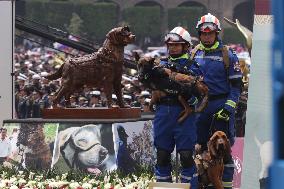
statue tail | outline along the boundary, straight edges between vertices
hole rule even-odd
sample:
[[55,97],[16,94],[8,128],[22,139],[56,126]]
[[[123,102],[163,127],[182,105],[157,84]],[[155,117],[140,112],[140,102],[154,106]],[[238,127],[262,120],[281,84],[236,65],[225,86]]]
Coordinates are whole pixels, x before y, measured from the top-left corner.
[[45,77],[46,79],[51,80],[55,80],[59,78],[61,78],[63,70],[63,68],[65,64],[62,64],[61,66],[56,72],[49,75]]

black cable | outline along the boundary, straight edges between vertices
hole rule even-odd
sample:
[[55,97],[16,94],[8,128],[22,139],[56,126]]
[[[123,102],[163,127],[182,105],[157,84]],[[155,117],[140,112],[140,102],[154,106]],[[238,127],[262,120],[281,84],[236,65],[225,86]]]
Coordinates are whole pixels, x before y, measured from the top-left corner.
[[45,47],[47,47],[54,50],[65,53],[66,54],[73,56],[78,56],[74,54],[73,54],[60,50],[53,47],[47,46],[47,45],[36,41],[26,37],[19,35],[15,34],[16,38],[17,37],[31,41],[31,42],[39,44]]

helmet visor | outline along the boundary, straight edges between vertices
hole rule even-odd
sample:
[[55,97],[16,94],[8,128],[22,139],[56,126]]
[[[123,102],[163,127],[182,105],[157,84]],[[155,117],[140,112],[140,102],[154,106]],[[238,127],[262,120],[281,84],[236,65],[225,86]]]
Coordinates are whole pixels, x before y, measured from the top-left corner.
[[199,31],[204,32],[208,32],[217,31],[217,29],[216,25],[215,25],[212,23],[205,23],[200,27]]
[[185,41],[178,35],[174,33],[170,33],[166,35],[165,38],[165,43],[185,43]]

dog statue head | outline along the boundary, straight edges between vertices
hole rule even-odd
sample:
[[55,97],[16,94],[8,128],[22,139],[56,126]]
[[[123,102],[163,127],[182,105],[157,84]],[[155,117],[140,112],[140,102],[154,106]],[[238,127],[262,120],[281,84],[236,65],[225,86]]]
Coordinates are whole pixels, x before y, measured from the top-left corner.
[[225,158],[223,157],[231,153],[230,143],[226,135],[223,131],[216,131],[212,136],[209,141],[208,144],[208,150],[210,154],[211,158]]
[[135,35],[133,35],[128,26],[123,26],[125,27],[121,27],[113,28],[111,31],[110,30],[106,36],[111,42],[111,43],[115,45],[119,45],[126,46],[126,45],[134,42],[135,40]]

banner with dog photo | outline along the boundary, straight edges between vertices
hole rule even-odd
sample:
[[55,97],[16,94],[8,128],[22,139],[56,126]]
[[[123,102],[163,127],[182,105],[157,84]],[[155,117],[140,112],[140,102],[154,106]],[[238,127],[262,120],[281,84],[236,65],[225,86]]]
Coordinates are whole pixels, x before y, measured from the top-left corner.
[[152,121],[138,121],[140,122],[135,122],[117,123],[113,124],[114,141],[115,145],[114,146],[116,154],[117,162],[117,168],[127,174],[132,172],[140,165],[144,165],[151,166],[154,164],[155,158],[152,129]]
[[1,130],[1,137],[5,143],[1,142],[1,164],[3,163],[4,166],[15,167],[19,169],[25,168],[33,170],[42,170],[49,169],[51,165],[53,149],[53,146],[57,130],[58,124],[50,123],[20,123],[10,123],[8,124],[4,124],[4,126]]
[[52,167],[55,168],[61,172],[65,172],[71,169],[76,169],[97,175],[103,172],[107,171],[111,171],[116,169],[116,161],[114,151],[113,137],[112,128],[112,124],[86,124],[88,125],[80,124],[75,124],[61,124],[59,125],[54,148],[54,153],[52,161]]

